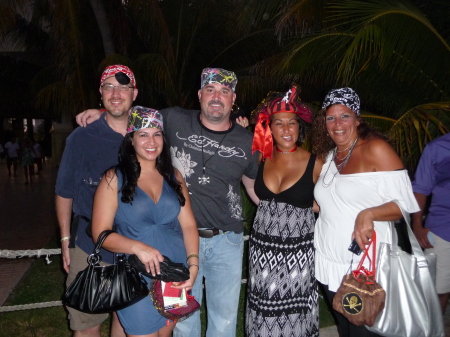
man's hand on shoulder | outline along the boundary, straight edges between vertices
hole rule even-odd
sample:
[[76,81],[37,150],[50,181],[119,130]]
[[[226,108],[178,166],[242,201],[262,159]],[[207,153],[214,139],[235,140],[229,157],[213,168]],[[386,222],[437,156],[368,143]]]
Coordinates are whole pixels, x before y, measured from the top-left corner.
[[247,118],[245,117],[239,117],[236,119],[236,123],[240,125],[245,128],[249,126],[249,122]]
[[87,109],[82,112],[78,114],[77,113],[76,120],[77,124],[83,127],[85,127],[95,121],[99,119],[101,115],[101,110],[95,109]]

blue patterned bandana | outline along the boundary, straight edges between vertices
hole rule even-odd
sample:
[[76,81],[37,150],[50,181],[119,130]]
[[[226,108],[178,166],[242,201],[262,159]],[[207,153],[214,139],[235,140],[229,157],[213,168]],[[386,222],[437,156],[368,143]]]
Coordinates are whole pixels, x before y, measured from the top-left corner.
[[237,78],[234,72],[230,71],[220,68],[206,68],[202,70],[201,79],[201,89],[206,85],[213,83],[217,83],[229,87],[234,93],[237,83]]
[[341,104],[346,106],[352,110],[358,117],[360,114],[360,100],[358,95],[353,89],[348,87],[343,88],[335,89],[330,90],[326,96],[323,102],[322,109],[325,109],[330,106],[336,104]]
[[155,128],[159,129],[163,131],[163,119],[161,113],[157,110],[140,106],[135,106],[130,109],[129,114],[128,122],[127,133],[129,133],[145,128]]

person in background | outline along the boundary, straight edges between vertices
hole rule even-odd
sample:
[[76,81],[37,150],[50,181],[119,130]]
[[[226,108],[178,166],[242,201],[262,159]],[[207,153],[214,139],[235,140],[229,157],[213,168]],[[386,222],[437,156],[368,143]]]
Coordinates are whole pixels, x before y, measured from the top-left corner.
[[[413,191],[420,208],[419,212],[413,214],[413,229],[416,237],[421,247],[437,255],[436,289],[444,315],[450,294],[450,199],[448,195],[450,188],[450,132],[428,143],[423,152],[418,165],[415,175],[415,179],[413,183]],[[425,214],[427,202],[430,196],[431,200],[426,217],[425,224],[423,220]]]
[[[400,206],[408,213],[418,212],[419,208],[413,194],[410,180],[401,160],[382,134],[370,128],[360,117],[360,99],[353,89],[346,87],[332,90],[325,97],[321,110],[314,119],[312,133],[313,152],[325,160],[321,173],[314,190],[315,199],[320,207],[319,216],[316,223],[314,240],[316,249],[316,277],[325,290],[326,300],[331,304],[344,275],[356,268],[362,256],[358,256],[350,252],[348,248],[354,238],[362,250],[369,242],[375,230],[377,234],[377,250],[380,242],[390,242],[389,223],[402,217]],[[356,337],[377,336],[364,327],[351,324],[345,317],[334,311],[340,337],[349,336]]]
[[5,144],[6,156],[6,160],[8,172],[8,175],[11,176],[11,165],[13,168],[13,173],[14,177],[18,175],[16,173],[17,171],[17,167],[19,155],[19,151],[20,147],[15,136],[12,136],[11,140],[9,141]]
[[36,173],[38,176],[41,170],[42,172],[43,166],[43,164],[44,154],[41,146],[38,141],[32,140],[32,142],[34,153],[33,159],[35,164],[36,164],[37,169]]
[[[235,337],[242,273],[243,243],[243,223],[240,184],[242,182],[253,201],[258,202],[253,190],[258,167],[258,153],[252,154],[252,145],[253,133],[236,124],[232,117],[232,110],[236,97],[235,89],[238,81],[234,72],[219,68],[204,68],[201,74],[201,84],[198,93],[200,104],[200,110],[186,110],[179,107],[168,108],[161,111],[165,125],[165,135],[169,143],[173,166],[180,171],[188,186],[194,214],[198,227],[200,239],[200,269],[191,294],[201,303],[203,294],[203,281],[205,285],[208,324],[206,332],[207,337],[225,336]],[[196,311],[192,316],[176,325],[173,333],[173,337],[201,337],[200,311]],[[99,110],[90,110],[77,115],[77,121],[81,126],[98,118]]]
[[[127,129],[128,117],[128,112],[138,93],[134,74],[128,67],[121,65],[113,65],[105,68],[101,76],[99,90],[105,110],[99,119],[85,128],[76,128],[67,139],[66,145],[58,172],[55,190],[56,196],[55,202],[61,237],[61,247],[64,269],[68,274],[66,285],[70,285],[75,278],[78,272],[86,268],[88,255],[92,253],[95,246],[91,234],[90,226],[94,196],[97,187],[105,171],[118,163],[118,153]],[[74,337],[87,336],[100,337],[100,324],[108,318],[109,314],[88,314],[68,307],[70,327],[74,332]],[[113,314],[111,333],[112,337],[124,336],[124,332],[115,314]],[[113,254],[103,249],[101,255],[104,262],[113,263]]]
[[250,238],[249,255],[249,275],[246,312],[246,336],[276,337],[287,336],[310,337],[319,336],[318,290],[314,272],[314,228],[315,218],[313,208],[314,197],[313,191],[323,163],[309,152],[300,147],[305,138],[306,124],[311,121],[311,110],[298,99],[299,87],[293,86],[287,93],[269,95],[255,110],[257,122],[253,142],[253,149],[261,152],[258,174],[255,183],[255,192],[260,201],[258,207]]
[[25,184],[28,184],[29,180],[31,183],[33,178],[34,172],[34,159],[33,161],[34,150],[32,146],[32,144],[29,138],[25,137],[22,143],[21,152],[21,163],[24,170]]
[[[105,173],[95,193],[92,222],[93,237],[97,238],[102,231],[112,229],[114,224],[117,232],[109,235],[102,246],[115,253],[135,254],[153,276],[159,273],[159,262],[163,261],[163,255],[175,262],[180,263],[188,262],[190,274],[190,279],[174,287],[190,290],[194,283],[199,267],[198,256],[199,240],[197,228],[191,207],[188,191],[180,172],[174,169],[171,163],[170,152],[164,136],[162,115],[156,110],[138,106],[132,108],[129,117],[127,133],[120,148],[118,165]],[[166,325],[166,319],[155,308],[151,298],[148,296],[142,300],[117,312],[127,336],[169,337],[176,323],[172,321]],[[144,276],[150,288],[152,282],[150,278]]]

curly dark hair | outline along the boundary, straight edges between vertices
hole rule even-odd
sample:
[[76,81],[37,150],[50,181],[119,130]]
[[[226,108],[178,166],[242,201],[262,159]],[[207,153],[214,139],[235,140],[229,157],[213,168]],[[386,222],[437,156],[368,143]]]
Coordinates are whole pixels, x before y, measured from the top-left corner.
[[[119,163],[115,168],[115,172],[120,171],[124,180],[120,189],[122,193],[121,201],[125,203],[132,203],[134,196],[138,178],[139,178],[141,170],[140,164],[137,159],[135,150],[132,144],[132,139],[135,132],[131,132],[126,135],[121,145],[119,152]],[[168,145],[163,132],[163,148],[161,153],[156,160],[156,168],[163,178],[176,193],[181,206],[185,206],[185,198],[182,192],[181,183],[177,181],[174,169],[171,162],[171,158]]]
[[[313,119],[311,132],[312,150],[316,155],[324,160],[329,151],[336,147],[334,142],[329,135],[326,126],[326,122],[325,117],[326,113],[326,109],[322,109],[312,117]],[[357,128],[358,137],[365,140],[377,138],[380,138],[390,143],[390,139],[384,134],[376,129],[373,128],[368,124],[360,117],[358,115],[358,119],[360,123]]]

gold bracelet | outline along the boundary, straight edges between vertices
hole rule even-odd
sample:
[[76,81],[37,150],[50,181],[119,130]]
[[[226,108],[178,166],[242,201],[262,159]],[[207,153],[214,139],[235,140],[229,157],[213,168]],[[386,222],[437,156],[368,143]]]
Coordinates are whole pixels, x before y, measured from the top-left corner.
[[195,264],[192,264],[188,265],[189,267],[194,266],[196,266],[199,270],[199,266]]
[[61,241],[62,242],[68,240],[70,240],[71,237],[69,236],[68,236],[61,238],[60,242]]
[[200,257],[196,254],[193,254],[189,255],[186,259],[186,263],[191,257],[195,257],[199,258]]

